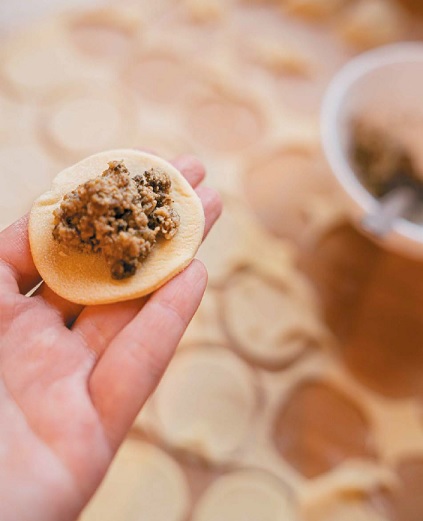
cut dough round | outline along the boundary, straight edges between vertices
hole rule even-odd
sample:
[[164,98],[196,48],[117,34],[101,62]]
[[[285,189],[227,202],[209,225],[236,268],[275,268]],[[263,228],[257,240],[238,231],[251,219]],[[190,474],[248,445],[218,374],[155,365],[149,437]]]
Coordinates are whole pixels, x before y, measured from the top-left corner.
[[223,284],[227,279],[236,269],[245,265],[248,261],[246,254],[248,243],[236,211],[230,199],[224,199],[224,206],[222,214],[220,218],[209,234],[208,240],[203,243],[199,251],[198,257],[206,266],[208,271],[210,284],[216,286]]
[[121,116],[116,106],[104,100],[84,98],[71,100],[62,105],[56,113],[52,115],[49,125],[49,131],[54,141],[64,148],[74,151],[85,150],[88,148],[98,147],[104,144],[108,144],[115,139],[119,137],[119,129],[123,126],[121,122]]
[[197,505],[192,518],[193,521],[220,521],[224,520],[237,521],[253,520],[258,521],[293,521],[297,520],[296,510],[288,493],[277,479],[261,471],[238,471],[218,479],[204,494]]
[[98,85],[107,75],[104,68],[95,63],[82,60],[74,53],[72,47],[66,39],[66,28],[63,24],[63,19],[56,18],[50,21],[46,21],[30,30],[22,33],[19,38],[11,40],[9,44],[2,47],[2,52],[0,74],[8,86],[27,102],[34,99],[41,99],[45,101],[58,89],[76,82],[81,78],[92,79]]
[[188,119],[190,130],[194,139],[203,145],[217,151],[230,152],[242,149],[255,143],[260,139],[263,125],[259,108],[241,100],[228,98],[220,96],[195,101],[192,106],[191,113]]
[[70,164],[92,154],[113,147],[117,148],[126,147],[128,142],[133,144],[137,128],[137,110],[135,98],[115,84],[108,82],[97,87],[82,82],[55,91],[55,96],[50,99],[49,103],[42,107],[39,113],[38,125],[45,147],[50,149],[51,153]]
[[199,350],[182,351],[174,360],[159,387],[155,399],[156,411],[165,437],[170,443],[213,461],[222,461],[239,447],[245,438],[252,420],[255,406],[254,378],[248,367],[233,354],[223,348],[212,347]]
[[251,272],[246,272],[235,275],[224,291],[224,316],[229,334],[243,354],[257,363],[272,366],[290,362],[304,352],[309,346],[323,335],[322,329],[317,318],[314,314],[313,310],[288,289],[277,287],[274,283]]
[[[261,155],[251,162],[245,173],[245,189],[249,200],[263,223],[278,236],[290,239],[297,244],[302,244],[310,235],[309,231],[317,226],[318,217],[311,211],[311,202],[319,198],[329,198],[334,192],[334,186],[326,165],[326,161],[320,154],[313,151],[305,151],[298,147],[283,147],[277,150]],[[331,199],[331,204],[325,203],[330,209],[334,204]]]
[[[67,300],[85,305],[104,304],[138,298],[154,291],[186,267],[195,255],[203,237],[204,229],[204,215],[201,202],[185,178],[170,164],[158,157],[134,150],[120,149],[104,152],[91,156],[63,171],[54,180],[51,189],[35,201],[30,216],[29,231],[31,250],[36,267],[47,285],[58,294]],[[75,252],[64,254],[52,235],[53,225],[53,212],[60,204],[63,196],[81,184],[101,174],[107,167],[107,163],[114,160],[123,160],[130,173],[134,176],[152,168],[160,168],[170,176],[172,183],[171,193],[175,209],[180,217],[180,226],[173,240],[157,242],[147,259],[142,263],[134,276],[128,279],[117,281],[112,279],[104,257],[100,254],[90,254]]]
[[68,30],[68,35],[72,43],[76,48],[85,58],[90,57],[107,61],[114,60],[121,60],[131,53],[132,37],[141,29],[143,24],[141,14],[135,9],[130,6],[120,6],[103,8],[100,7],[91,11],[84,11],[68,18],[66,26]]
[[145,55],[138,56],[129,66],[127,74],[127,80],[129,85],[139,97],[158,103],[176,103],[185,101],[190,99],[201,83],[197,78],[192,66],[183,60],[180,60],[177,55],[172,55],[168,53],[157,50]]
[[147,443],[128,439],[119,451],[103,483],[83,513],[80,521],[151,521],[183,521],[186,517],[190,502],[187,480],[177,463],[161,450]]

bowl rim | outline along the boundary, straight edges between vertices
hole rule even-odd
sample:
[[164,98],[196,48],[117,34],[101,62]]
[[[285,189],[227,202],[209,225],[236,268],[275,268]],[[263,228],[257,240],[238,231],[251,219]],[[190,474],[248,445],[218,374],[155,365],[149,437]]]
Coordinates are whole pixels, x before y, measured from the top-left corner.
[[[397,63],[423,62],[423,42],[412,41],[386,45],[360,54],[349,61],[334,75],[325,93],[321,107],[320,118],[321,138],[323,149],[333,174],[344,189],[365,213],[374,211],[378,205],[377,199],[361,184],[342,151],[337,126],[337,121],[348,92],[355,82],[367,74],[385,66]],[[423,243],[423,226],[409,221],[403,218],[395,220],[393,231],[413,241]]]

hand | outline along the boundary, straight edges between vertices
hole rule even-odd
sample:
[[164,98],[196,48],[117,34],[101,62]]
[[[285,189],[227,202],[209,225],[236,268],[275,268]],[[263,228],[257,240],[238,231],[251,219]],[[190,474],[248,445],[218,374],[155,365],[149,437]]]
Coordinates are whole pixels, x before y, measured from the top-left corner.
[[[31,298],[24,295],[41,281],[33,263],[28,245],[27,216],[0,234],[0,520],[7,521],[74,521],[100,483],[118,447],[124,438],[139,411],[159,381],[182,335],[199,304],[206,286],[207,277],[205,269],[199,261],[193,261],[189,267],[150,297],[117,304],[84,307],[70,303],[57,295],[43,283]],[[204,177],[204,169],[194,158],[183,157],[173,162],[195,188],[203,203],[206,217],[206,234],[221,212],[221,202],[213,190],[198,186]]]

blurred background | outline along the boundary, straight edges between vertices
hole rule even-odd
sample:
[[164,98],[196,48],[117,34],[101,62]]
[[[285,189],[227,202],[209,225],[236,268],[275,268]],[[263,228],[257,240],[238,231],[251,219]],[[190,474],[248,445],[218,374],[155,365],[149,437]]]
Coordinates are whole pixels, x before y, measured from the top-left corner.
[[423,38],[422,6],[419,0],[125,0],[115,1],[17,0],[0,2],[0,230],[26,212],[60,170],[90,154],[118,147],[146,148],[170,160],[180,153],[193,153],[207,165],[208,183],[221,191],[225,207],[223,216],[198,255],[209,268],[210,280],[204,302],[184,338],[164,380],[136,422],[103,485],[80,519],[84,521],[379,521],[421,521],[423,517],[423,262],[387,251],[356,228],[322,150],[319,122],[322,98],[334,73],[358,53],[390,43]]

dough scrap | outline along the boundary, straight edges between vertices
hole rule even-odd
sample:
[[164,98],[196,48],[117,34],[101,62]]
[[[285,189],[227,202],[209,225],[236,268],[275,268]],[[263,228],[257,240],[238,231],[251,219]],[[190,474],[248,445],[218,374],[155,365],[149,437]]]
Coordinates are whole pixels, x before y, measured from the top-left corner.
[[[54,180],[51,189],[36,200],[30,213],[29,232],[31,251],[36,265],[43,279],[51,289],[64,298],[85,305],[103,304],[137,298],[151,293],[185,268],[193,258],[201,242],[204,231],[204,215],[201,202],[189,184],[174,167],[162,159],[155,156],[134,150],[124,149],[104,152],[89,157],[58,174]],[[73,252],[65,255],[52,236],[53,212],[60,204],[62,197],[82,183],[101,173],[109,161],[123,159],[131,175],[137,175],[153,167],[165,170],[172,180],[172,194],[175,209],[181,218],[181,223],[177,234],[173,239],[156,245],[152,252],[133,277],[124,281],[116,281],[111,278],[105,260],[102,256]]]
[[224,462],[242,443],[247,436],[255,408],[255,384],[253,376],[248,367],[232,353],[220,347],[207,348],[181,351],[171,364],[154,397],[154,405],[164,438],[176,447],[181,448],[215,462]]
[[243,521],[247,520],[262,521],[294,521],[298,519],[296,509],[288,492],[278,480],[263,472],[251,470],[244,470],[225,475],[211,485],[200,499],[194,511],[192,521]]
[[153,445],[132,439],[127,439],[120,449],[104,481],[93,498],[84,511],[79,521],[156,521],[184,521],[190,505],[190,494],[186,478],[176,462],[168,455]]

